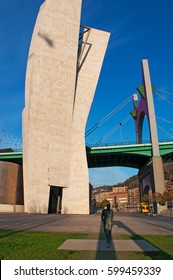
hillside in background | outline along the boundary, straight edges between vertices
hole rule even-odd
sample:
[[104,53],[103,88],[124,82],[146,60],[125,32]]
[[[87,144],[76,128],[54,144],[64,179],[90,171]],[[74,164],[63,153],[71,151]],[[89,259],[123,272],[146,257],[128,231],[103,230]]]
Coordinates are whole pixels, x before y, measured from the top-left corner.
[[109,186],[111,185],[98,186],[100,187],[94,188],[94,190],[98,190],[99,192],[99,190],[106,191],[112,191],[112,188],[115,187],[121,187],[126,186],[130,189],[132,189],[139,186],[138,180],[138,176],[136,175],[134,175],[123,182],[113,185]]
[[[138,177],[139,176],[135,175],[122,182],[114,185],[108,185],[100,186],[96,188],[93,190],[112,191],[113,186],[114,187],[121,187],[126,186],[129,188],[127,189],[132,189],[136,187],[139,187]],[[164,172],[165,180],[168,180],[173,181],[173,162],[169,163],[164,164]]]

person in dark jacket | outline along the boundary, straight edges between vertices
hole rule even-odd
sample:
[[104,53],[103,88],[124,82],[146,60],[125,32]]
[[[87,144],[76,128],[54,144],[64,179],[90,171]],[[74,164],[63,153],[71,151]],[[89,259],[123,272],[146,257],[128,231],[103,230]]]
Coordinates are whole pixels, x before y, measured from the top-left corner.
[[111,235],[113,220],[113,212],[111,208],[110,209],[110,204],[107,204],[107,208],[105,210],[104,208],[101,215],[101,219],[103,223],[104,228],[104,232],[106,237],[108,247],[110,247],[111,239]]

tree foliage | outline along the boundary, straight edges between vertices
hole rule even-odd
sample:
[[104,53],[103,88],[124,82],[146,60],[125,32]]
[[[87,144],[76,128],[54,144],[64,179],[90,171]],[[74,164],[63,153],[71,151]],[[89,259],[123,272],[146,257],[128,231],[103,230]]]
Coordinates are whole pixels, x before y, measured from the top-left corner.
[[166,191],[163,193],[157,193],[155,194],[156,202],[160,204],[161,205],[165,205],[167,203],[173,203],[173,187],[171,190],[167,191]]
[[102,208],[106,207],[106,205],[110,202],[106,199],[102,200],[101,202],[97,202],[96,204],[98,208]]

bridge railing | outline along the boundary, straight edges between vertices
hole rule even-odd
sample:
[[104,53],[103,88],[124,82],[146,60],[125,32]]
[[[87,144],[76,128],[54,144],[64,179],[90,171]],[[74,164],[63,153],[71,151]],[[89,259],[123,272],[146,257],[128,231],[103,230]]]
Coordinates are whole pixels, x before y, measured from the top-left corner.
[[[99,143],[97,146],[93,144],[86,143],[86,147],[90,148],[95,147],[117,146],[131,145],[135,145],[137,144],[136,141],[128,141],[124,142],[113,142]],[[0,147],[0,153],[7,152],[7,150],[11,150],[11,152],[22,152],[22,147],[20,148],[13,148],[7,147],[9,148],[3,148],[1,149]],[[159,143],[173,142],[173,139],[159,139]],[[147,144],[152,143],[148,140],[144,140],[141,144]]]
[[[86,143],[86,146],[90,148],[95,147],[114,146],[118,146],[131,145],[135,145],[137,144],[136,141],[128,141],[124,142],[118,142],[102,143],[96,144],[98,145]],[[159,139],[159,143],[170,142],[172,142],[173,140],[173,139]],[[150,144],[151,142],[149,140],[145,140],[140,144]]]
[[22,152],[22,148],[17,149],[7,148],[3,149],[5,148],[1,149],[0,150],[1,155],[3,153],[13,153]]

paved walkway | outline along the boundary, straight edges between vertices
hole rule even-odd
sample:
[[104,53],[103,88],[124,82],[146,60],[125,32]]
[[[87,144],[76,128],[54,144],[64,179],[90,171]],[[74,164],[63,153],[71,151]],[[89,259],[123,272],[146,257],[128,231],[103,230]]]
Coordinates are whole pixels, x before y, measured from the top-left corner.
[[106,241],[107,240],[93,240],[73,239],[67,239],[61,246],[56,249],[61,250],[81,250],[102,251],[133,251],[137,252],[148,251],[158,251],[158,249],[144,240],[134,240],[136,241],[130,240],[113,240],[110,247],[107,246]]
[[[127,258],[122,251],[133,251],[137,252],[146,251],[157,251],[157,248],[144,240],[140,239],[140,235],[148,234],[161,235],[173,235],[173,219],[169,217],[150,216],[138,214],[118,213],[114,213],[114,221],[112,233],[113,239],[112,248],[107,248],[105,238],[103,231],[103,227],[101,222],[100,213],[89,215],[59,215],[55,214],[47,215],[40,214],[10,213],[0,213],[0,229],[26,230],[33,231],[63,232],[73,232],[88,233],[88,240],[67,239],[57,250],[73,250],[71,251],[81,250],[86,251],[87,259],[125,259]],[[129,240],[117,240],[118,235],[123,235],[121,234],[132,235],[138,235],[139,239]],[[92,257],[90,256],[96,251],[97,256]]]
[[[30,214],[20,213],[14,214],[0,213],[0,229],[28,230],[35,231],[65,232],[72,232],[93,233],[99,236],[103,232],[101,220],[100,213],[89,215],[61,215],[53,214],[49,215],[39,214]],[[113,234],[127,234],[132,235],[136,234],[140,235],[147,234],[166,235],[173,234],[173,218],[168,217],[150,216],[139,214],[135,214],[115,213],[114,215]]]

